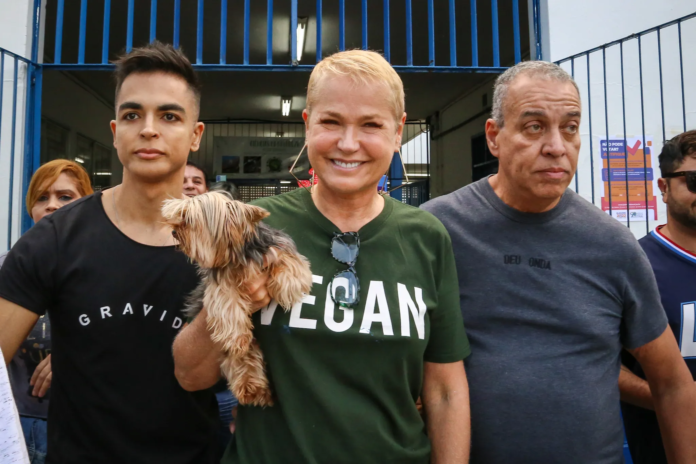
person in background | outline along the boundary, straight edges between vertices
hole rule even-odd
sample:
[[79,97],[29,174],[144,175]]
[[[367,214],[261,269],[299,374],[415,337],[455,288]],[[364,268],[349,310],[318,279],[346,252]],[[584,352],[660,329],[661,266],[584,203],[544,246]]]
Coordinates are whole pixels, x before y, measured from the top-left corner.
[[189,197],[193,197],[208,192],[208,183],[207,181],[208,177],[204,169],[192,161],[188,160],[186,164],[184,175],[183,193]]
[[493,110],[485,128],[489,151],[500,160],[498,173],[424,204],[423,208],[437,216],[449,231],[455,253],[461,296],[461,310],[471,340],[472,354],[465,362],[471,385],[472,464],[542,463],[591,464],[620,464],[623,460],[623,433],[619,409],[619,380],[621,347],[630,351],[642,365],[649,380],[671,464],[696,464],[696,389],[667,322],[651,266],[630,230],[567,187],[576,171],[581,142],[580,128],[582,107],[578,88],[570,75],[553,63],[526,60],[500,74],[494,86]]
[[[679,135],[666,142],[659,157],[661,177],[658,181],[663,201],[667,206],[667,223],[658,227],[639,241],[649,260],[656,278],[663,306],[672,331],[678,342],[680,350],[694,380],[696,375],[695,303],[696,299],[696,129]],[[619,379],[625,430],[631,455],[635,464],[667,464],[667,459],[655,410],[654,398],[640,363],[629,352],[624,352],[622,368]],[[691,420],[696,421],[692,415]]]
[[[8,365],[11,386],[19,414],[31,464],[41,464],[45,463],[47,441],[48,394],[52,378],[50,321],[47,315],[43,315],[37,321],[30,333]],[[33,174],[28,190],[26,200],[27,211],[35,223],[62,207],[93,192],[89,176],[82,166],[72,161],[61,159],[48,162],[41,167]],[[0,267],[1,267],[8,252],[0,254]]]

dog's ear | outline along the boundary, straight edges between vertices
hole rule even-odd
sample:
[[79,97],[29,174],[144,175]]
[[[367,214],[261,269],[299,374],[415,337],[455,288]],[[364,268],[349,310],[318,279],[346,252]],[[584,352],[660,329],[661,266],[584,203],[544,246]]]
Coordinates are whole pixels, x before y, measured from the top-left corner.
[[175,225],[181,224],[184,220],[187,214],[188,209],[190,205],[190,199],[173,199],[164,200],[162,208],[162,215],[168,224]]
[[269,216],[270,216],[270,213],[264,209],[256,206],[250,205],[245,204],[244,212],[247,220],[251,223],[255,224],[259,222]]

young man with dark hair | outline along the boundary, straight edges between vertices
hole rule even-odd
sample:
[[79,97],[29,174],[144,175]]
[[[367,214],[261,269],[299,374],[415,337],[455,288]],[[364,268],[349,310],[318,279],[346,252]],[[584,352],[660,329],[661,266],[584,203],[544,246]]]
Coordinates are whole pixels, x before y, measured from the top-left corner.
[[193,197],[205,193],[209,190],[207,181],[208,176],[205,170],[197,164],[192,161],[187,161],[184,176],[183,192],[186,196]]
[[170,46],[156,42],[125,55],[116,62],[116,119],[111,122],[114,144],[124,168],[122,184],[74,202],[39,222],[16,243],[0,271],[0,346],[8,362],[39,316],[49,311],[52,323],[52,365],[54,373],[49,418],[47,463],[194,464],[215,462],[216,403],[212,392],[187,393],[177,384],[170,345],[183,324],[184,297],[197,285],[196,268],[174,247],[175,242],[159,211],[164,199],[180,197],[188,153],[198,149],[204,127],[198,120],[200,95],[197,77],[183,53]]
[[[661,177],[658,181],[663,201],[667,206],[667,224],[660,226],[639,241],[649,260],[656,277],[662,303],[673,333],[679,344],[680,351],[694,379],[696,380],[696,345],[695,326],[696,276],[696,129],[679,135],[666,142],[659,157]],[[667,460],[654,405],[654,399],[642,368],[633,356],[626,352],[623,356],[624,365],[619,378],[625,429],[634,464],[666,464]]]

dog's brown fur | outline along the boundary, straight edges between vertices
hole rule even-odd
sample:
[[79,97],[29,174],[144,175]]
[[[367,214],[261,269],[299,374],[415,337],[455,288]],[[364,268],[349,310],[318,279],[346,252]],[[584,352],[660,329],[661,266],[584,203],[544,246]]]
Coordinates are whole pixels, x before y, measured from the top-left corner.
[[[161,213],[172,226],[181,250],[198,264],[202,282],[191,296],[188,311],[191,316],[197,314],[204,306],[207,310],[207,324],[212,340],[222,347],[221,371],[241,405],[270,406],[273,402],[262,353],[253,339],[250,301],[244,290],[246,283],[263,273],[268,272],[267,289],[269,296],[287,311],[311,290],[312,278],[308,261],[297,252],[294,242],[284,233],[267,226],[259,222],[270,214],[264,209],[236,201],[224,192],[211,192],[191,198],[166,200]],[[264,269],[265,257],[269,254],[273,255],[268,267]]]

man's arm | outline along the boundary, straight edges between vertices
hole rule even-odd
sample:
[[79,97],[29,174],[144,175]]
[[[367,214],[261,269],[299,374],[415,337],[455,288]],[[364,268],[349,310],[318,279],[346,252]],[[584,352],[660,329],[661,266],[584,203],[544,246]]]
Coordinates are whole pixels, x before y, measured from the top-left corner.
[[26,338],[38,319],[39,315],[0,297],[0,344],[6,364],[10,362],[20,345]]
[[[191,323],[185,326],[177,336],[173,345],[173,353],[175,368],[175,375],[181,387],[188,391],[195,391],[210,388],[218,381],[221,375],[220,368],[221,349],[212,341],[207,325],[207,312],[205,307]],[[255,311],[268,305],[270,301],[266,288],[267,275],[264,275],[246,285],[252,309]]]
[[647,381],[639,377],[629,370],[626,366],[622,364],[619,379],[620,398],[624,402],[650,410],[654,410],[653,400],[650,387]]
[[639,362],[645,373],[650,387],[668,461],[672,464],[693,464],[696,460],[696,385],[682,357],[671,329],[668,327],[659,338],[638,348],[629,351]]
[[426,417],[427,430],[432,444],[431,464],[465,464],[469,462],[470,440],[471,435],[470,422],[469,389],[463,361],[453,363],[435,363],[425,362],[424,369],[424,378],[422,398]]

